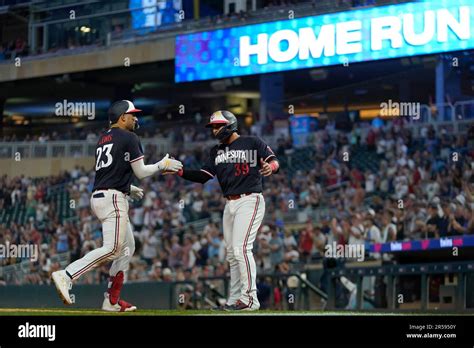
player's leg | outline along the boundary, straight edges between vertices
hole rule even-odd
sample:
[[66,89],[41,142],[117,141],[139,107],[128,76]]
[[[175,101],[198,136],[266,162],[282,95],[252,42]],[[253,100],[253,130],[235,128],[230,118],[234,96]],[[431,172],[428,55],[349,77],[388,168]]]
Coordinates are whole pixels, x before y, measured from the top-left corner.
[[124,282],[124,278],[129,268],[130,262],[135,250],[135,242],[133,232],[133,227],[129,221],[125,240],[122,247],[120,256],[116,259],[113,262],[109,272],[110,278],[108,285],[108,289],[105,296],[102,309],[108,311],[131,311],[136,310],[136,307],[121,299],[120,298],[120,293]]
[[239,263],[240,278],[241,286],[240,301],[251,309],[258,309],[260,305],[257,298],[256,277],[256,266],[252,251],[257,232],[263,219],[265,210],[265,204],[263,196],[259,194],[244,197],[237,201],[233,232],[233,247],[234,255],[237,259]]
[[115,259],[120,255],[120,251],[126,237],[128,221],[128,203],[124,195],[110,192],[114,191],[104,191],[104,197],[95,198],[91,198],[91,206],[94,213],[102,223],[103,246],[91,251],[82,258],[69,265],[66,269],[67,272],[74,280],[103,263]]
[[238,261],[235,257],[233,252],[232,241],[232,233],[234,221],[234,215],[231,210],[231,201],[226,204],[224,211],[223,218],[223,223],[224,241],[226,249],[226,258],[229,263],[230,275],[230,284],[229,297],[226,303],[228,305],[234,305],[240,297],[241,290],[240,279],[239,265]]
[[65,304],[72,304],[69,295],[69,291],[72,286],[72,280],[78,279],[83,274],[105,262],[117,256],[120,250],[120,246],[125,238],[125,234],[127,223],[126,199],[124,195],[110,191],[103,191],[102,198],[95,195],[91,198],[91,207],[94,213],[102,223],[103,246],[92,251],[87,254],[82,258],[70,264],[65,270],[54,272],[52,277],[58,291]]

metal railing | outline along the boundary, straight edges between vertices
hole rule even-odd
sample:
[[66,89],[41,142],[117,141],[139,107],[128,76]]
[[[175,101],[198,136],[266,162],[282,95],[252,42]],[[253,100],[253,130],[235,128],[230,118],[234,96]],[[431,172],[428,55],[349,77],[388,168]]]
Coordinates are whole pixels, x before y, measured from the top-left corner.
[[[48,141],[43,143],[39,142],[0,142],[0,158],[11,158],[17,160],[28,158],[72,158],[95,157],[96,141],[88,141],[84,140],[80,141],[74,140],[70,141]],[[143,147],[150,145],[156,146],[159,153],[166,153],[170,151],[171,147],[171,141],[167,138],[146,138],[141,140]]]
[[382,277],[386,278],[386,293],[381,296],[387,297],[387,310],[400,310],[397,306],[397,279],[401,276],[416,275],[421,277],[421,291],[420,310],[429,310],[429,276],[437,274],[455,274],[457,278],[454,307],[458,311],[472,310],[472,308],[466,308],[466,297],[467,293],[466,280],[467,273],[474,273],[474,264],[469,261],[463,262],[440,264],[421,264],[399,265],[392,265],[372,267],[361,267],[333,269],[329,273],[330,278],[328,286],[328,309],[335,309],[336,289],[336,282],[341,277],[345,277],[355,279],[355,286],[354,290],[356,298],[356,304],[355,309],[359,310],[363,308],[363,281],[364,277]]
[[[428,125],[433,125],[436,131],[446,130],[448,133],[457,134],[467,132],[469,125],[474,122],[474,100],[460,101],[453,104],[448,103],[430,106],[423,104],[420,108],[420,115],[419,119],[408,119],[410,128],[414,130],[415,135],[419,137],[422,128]],[[22,158],[55,158],[59,157],[78,158],[96,155],[95,154],[96,141],[82,141],[73,140],[69,141],[49,141],[44,143],[36,142],[0,142],[0,158],[11,158],[15,159],[18,155]],[[143,146],[154,145],[159,153],[167,153],[173,148],[171,139],[167,138],[158,138],[143,138],[141,141]],[[199,147],[206,149],[215,144],[215,140],[210,139],[203,141],[187,143],[182,144],[185,150],[191,150]],[[276,146],[278,135],[264,135],[263,137],[270,146]],[[369,130],[360,128],[362,133],[366,132]]]
[[[215,276],[211,277],[200,277],[197,281],[191,280],[173,282],[173,288],[171,296],[171,309],[176,309],[185,302],[179,299],[183,297],[185,291],[192,293],[190,301],[192,304],[192,309],[208,309],[217,306],[227,298],[230,280],[229,276]],[[284,292],[285,301],[280,302],[287,308],[280,308],[287,310],[313,310],[312,306],[310,302],[310,292],[322,300],[318,309],[324,309],[329,296],[316,285],[311,282],[306,278],[305,273],[293,272],[290,273],[264,273],[258,274],[258,278],[269,278],[273,287],[280,283]],[[269,301],[269,305],[274,302],[274,294],[271,290]],[[287,281],[293,277],[293,281]],[[261,308],[264,309],[273,309],[271,308]]]
[[[30,260],[25,260],[21,262],[16,264],[14,264],[0,267],[0,277],[8,284],[23,284],[27,275],[31,274],[31,267],[34,263]],[[62,253],[51,256],[50,260],[52,265],[58,261],[60,265],[63,269],[67,265],[70,259],[70,252]]]

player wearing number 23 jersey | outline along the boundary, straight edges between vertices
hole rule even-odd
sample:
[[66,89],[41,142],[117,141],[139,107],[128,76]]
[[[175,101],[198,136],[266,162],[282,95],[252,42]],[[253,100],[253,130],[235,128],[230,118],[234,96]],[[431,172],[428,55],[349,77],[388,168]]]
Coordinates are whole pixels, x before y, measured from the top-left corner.
[[131,184],[134,174],[139,180],[159,172],[176,172],[182,168],[182,164],[166,155],[161,161],[151,165],[145,165],[143,151],[138,137],[134,132],[138,127],[138,119],[133,115],[141,110],[135,108],[132,102],[123,100],[113,103],[108,112],[110,124],[110,128],[100,135],[95,154],[95,167],[96,177],[90,202],[92,210],[102,224],[103,246],[93,250],[80,259],[67,266],[65,270],[57,271],[52,274],[52,279],[61,298],[65,304],[73,304],[74,298],[69,293],[73,281],[105,262],[113,261],[109,272],[110,279],[107,291],[104,295],[102,310],[118,312],[133,311],[137,308],[120,298],[120,293],[130,261],[134,253],[135,247],[133,229],[128,216],[129,205],[127,197],[140,200],[143,196],[143,190]]

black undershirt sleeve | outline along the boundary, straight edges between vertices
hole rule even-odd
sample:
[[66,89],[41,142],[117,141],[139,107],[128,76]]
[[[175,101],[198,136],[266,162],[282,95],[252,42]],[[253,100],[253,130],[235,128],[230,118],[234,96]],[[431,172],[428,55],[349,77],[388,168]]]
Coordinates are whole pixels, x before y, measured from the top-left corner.
[[191,181],[203,184],[207,182],[207,181],[211,179],[211,176],[200,170],[183,170],[182,178]]

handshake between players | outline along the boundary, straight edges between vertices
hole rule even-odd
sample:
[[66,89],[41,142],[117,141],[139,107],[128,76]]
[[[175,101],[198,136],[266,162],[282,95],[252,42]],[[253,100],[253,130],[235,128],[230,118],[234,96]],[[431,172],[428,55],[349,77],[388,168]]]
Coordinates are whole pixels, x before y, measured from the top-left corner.
[[95,165],[95,180],[90,202],[92,210],[102,224],[103,246],[93,250],[69,265],[65,269],[52,273],[52,279],[61,298],[65,304],[73,304],[69,292],[73,282],[89,271],[106,262],[113,261],[109,272],[110,278],[107,291],[104,295],[102,310],[116,312],[133,311],[138,308],[120,298],[120,294],[135,248],[133,229],[129,219],[129,204],[127,198],[142,199],[144,194],[142,189],[131,184],[134,176],[140,180],[158,173],[165,174],[176,174],[183,179],[203,184],[213,178],[217,178],[227,202],[223,214],[223,228],[227,259],[230,265],[231,284],[226,304],[215,309],[234,310],[258,310],[260,306],[257,296],[256,281],[256,266],[252,250],[252,246],[265,213],[265,201],[263,196],[262,178],[278,172],[279,163],[271,148],[260,138],[252,136],[240,136],[237,131],[237,118],[230,111],[220,110],[212,114],[206,127],[211,129],[213,137],[219,142],[210,151],[208,159],[200,170],[184,169],[182,163],[167,155],[157,163],[146,165],[144,161],[144,153],[139,138],[134,132],[138,127],[138,120],[134,113],[141,112],[129,100],[122,100],[113,104],[109,109],[110,128],[101,134],[96,148]]

